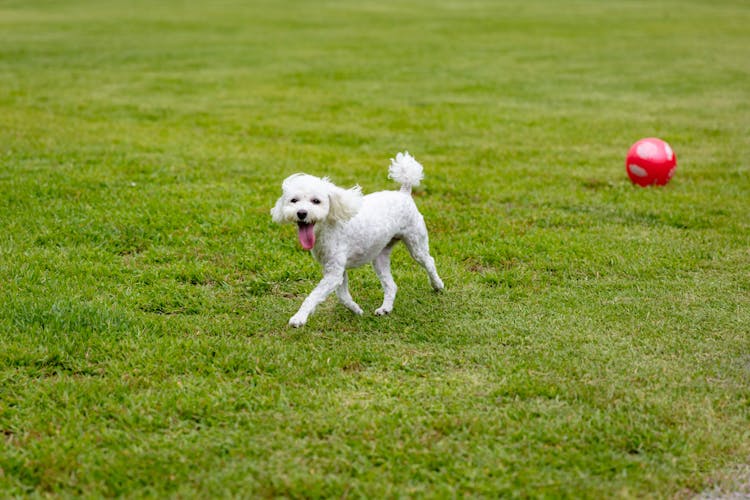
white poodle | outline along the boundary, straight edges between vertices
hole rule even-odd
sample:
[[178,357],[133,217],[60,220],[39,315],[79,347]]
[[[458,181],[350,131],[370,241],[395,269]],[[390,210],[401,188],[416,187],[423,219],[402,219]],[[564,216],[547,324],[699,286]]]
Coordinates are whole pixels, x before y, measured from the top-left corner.
[[397,241],[403,241],[412,256],[427,272],[433,289],[440,291],[444,286],[436,270],[434,260],[429,253],[428,234],[424,221],[411,196],[412,186],[418,186],[423,177],[423,167],[406,152],[391,160],[388,176],[402,185],[400,191],[382,191],[363,196],[359,185],[347,190],[336,186],[327,179],[300,173],[289,176],[282,183],[283,194],[271,210],[272,219],[278,223],[297,223],[299,242],[305,250],[311,250],[314,257],[323,267],[323,278],[302,304],[299,310],[288,322],[295,327],[304,325],[317,306],[335,290],[340,301],[355,314],[362,315],[362,309],[352,298],[348,289],[347,269],[371,263],[383,287],[384,295],[382,306],[375,311],[376,316],[391,313],[397,289],[390,270],[390,254]]

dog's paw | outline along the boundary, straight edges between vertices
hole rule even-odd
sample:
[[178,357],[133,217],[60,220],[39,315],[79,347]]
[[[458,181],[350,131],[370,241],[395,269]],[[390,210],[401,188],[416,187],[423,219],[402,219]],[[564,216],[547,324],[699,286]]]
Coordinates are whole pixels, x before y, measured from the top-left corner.
[[381,307],[376,310],[374,314],[377,316],[382,316],[390,314],[392,310],[392,308]]
[[288,325],[292,327],[297,328],[305,325],[307,318],[298,314],[296,314],[289,320]]
[[444,284],[442,280],[438,278],[437,280],[432,283],[432,286],[435,292],[440,292],[444,290]]
[[362,315],[364,311],[363,310],[358,304],[352,301],[348,301],[350,302],[342,302],[342,303],[348,310],[357,315]]

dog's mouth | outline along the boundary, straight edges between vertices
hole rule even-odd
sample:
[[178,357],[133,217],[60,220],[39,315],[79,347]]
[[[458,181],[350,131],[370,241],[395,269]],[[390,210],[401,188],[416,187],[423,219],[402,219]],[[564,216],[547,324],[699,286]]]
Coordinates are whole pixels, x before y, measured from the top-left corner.
[[301,245],[305,250],[309,250],[314,247],[315,243],[314,223],[309,223],[301,221],[297,222],[298,228],[298,237]]

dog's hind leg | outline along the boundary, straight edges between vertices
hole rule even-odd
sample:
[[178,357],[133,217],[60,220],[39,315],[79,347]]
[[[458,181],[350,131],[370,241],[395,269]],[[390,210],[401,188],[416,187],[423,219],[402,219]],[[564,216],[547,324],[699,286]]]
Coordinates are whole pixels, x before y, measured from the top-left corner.
[[375,259],[372,264],[375,271],[381,283],[384,293],[383,305],[374,312],[377,316],[388,314],[392,311],[395,298],[397,291],[397,286],[392,276],[390,268],[390,255],[395,241],[384,248],[381,252]]
[[361,307],[354,301],[349,291],[348,286],[348,277],[346,272],[344,272],[342,284],[336,289],[337,296],[342,304],[354,313],[358,315],[362,315],[363,311]]
[[436,270],[435,262],[429,251],[429,242],[426,227],[422,224],[416,227],[413,232],[408,232],[403,236],[403,240],[410,254],[427,272],[431,285],[435,291],[439,291],[443,289],[444,285]]

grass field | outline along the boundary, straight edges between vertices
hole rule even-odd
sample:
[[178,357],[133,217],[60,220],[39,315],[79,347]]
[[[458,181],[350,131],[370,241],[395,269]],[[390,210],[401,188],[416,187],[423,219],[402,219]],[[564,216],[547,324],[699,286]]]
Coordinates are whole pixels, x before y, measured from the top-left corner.
[[[732,490],[732,473],[750,463],[750,29],[750,4],[743,0],[689,1],[418,0],[197,2],[0,0],[0,496],[255,497],[687,497],[711,489]],[[285,176],[301,170],[372,191],[396,187],[387,177],[388,159],[406,148],[424,164],[427,178],[414,195],[429,225],[432,249],[447,290],[438,296],[402,246],[394,252],[394,274],[400,290],[392,316],[374,317],[382,297],[376,275],[368,268],[350,273],[352,293],[367,313],[357,318],[330,298],[302,329],[287,329],[286,322],[321,276],[319,268],[297,244],[294,227],[273,225],[268,214]],[[630,143],[652,135],[670,141],[680,166],[668,187],[641,189],[629,184],[623,162]]]

